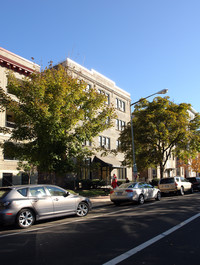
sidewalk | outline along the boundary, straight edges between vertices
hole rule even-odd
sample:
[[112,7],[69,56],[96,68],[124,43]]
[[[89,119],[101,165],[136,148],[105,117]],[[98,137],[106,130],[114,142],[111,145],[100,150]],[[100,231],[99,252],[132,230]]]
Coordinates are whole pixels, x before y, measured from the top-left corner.
[[108,195],[109,196],[104,196],[90,197],[90,199],[92,203],[92,207],[95,208],[107,206],[112,205],[114,204],[110,201],[110,196]]

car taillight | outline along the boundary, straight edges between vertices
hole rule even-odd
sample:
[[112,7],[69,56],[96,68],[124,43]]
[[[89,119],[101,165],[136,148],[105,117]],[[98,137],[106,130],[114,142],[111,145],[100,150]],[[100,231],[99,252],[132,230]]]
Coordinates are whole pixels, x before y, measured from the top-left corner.
[[177,188],[178,185],[175,181],[175,185]]
[[114,193],[114,190],[112,190],[111,189],[110,194]]
[[127,189],[124,191],[129,192],[133,192],[133,190]]

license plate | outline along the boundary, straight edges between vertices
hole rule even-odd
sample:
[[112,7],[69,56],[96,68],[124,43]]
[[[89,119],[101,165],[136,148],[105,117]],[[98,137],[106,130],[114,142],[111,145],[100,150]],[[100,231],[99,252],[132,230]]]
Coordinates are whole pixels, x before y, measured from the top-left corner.
[[121,196],[122,194],[122,192],[118,192],[115,194]]

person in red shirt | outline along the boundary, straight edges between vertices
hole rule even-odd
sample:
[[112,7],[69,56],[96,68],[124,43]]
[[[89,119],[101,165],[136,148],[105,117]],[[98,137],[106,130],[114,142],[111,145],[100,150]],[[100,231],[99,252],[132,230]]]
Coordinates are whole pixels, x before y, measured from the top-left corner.
[[113,179],[111,184],[113,189],[117,188],[118,186],[117,181],[117,177],[114,173]]

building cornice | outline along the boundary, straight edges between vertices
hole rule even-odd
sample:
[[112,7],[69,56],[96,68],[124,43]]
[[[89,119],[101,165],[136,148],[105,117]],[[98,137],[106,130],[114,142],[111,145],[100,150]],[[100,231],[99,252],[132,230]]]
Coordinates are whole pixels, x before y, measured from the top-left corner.
[[0,65],[9,69],[12,69],[14,71],[24,75],[29,75],[34,72],[34,70],[19,63],[0,54]]
[[1,66],[27,76],[36,71],[38,72],[40,68],[40,66],[26,59],[15,54],[0,47],[0,66]]

